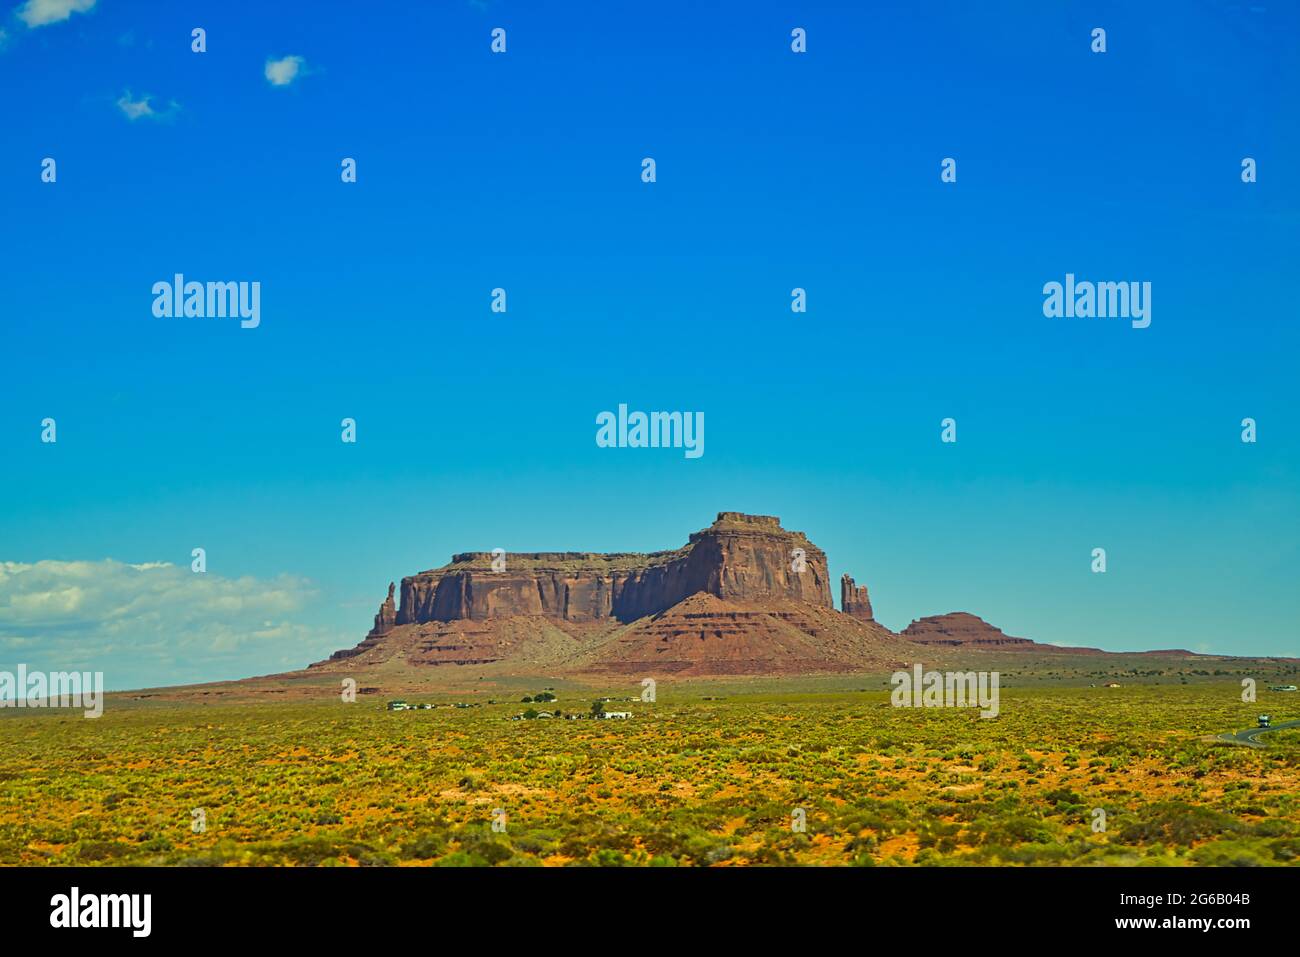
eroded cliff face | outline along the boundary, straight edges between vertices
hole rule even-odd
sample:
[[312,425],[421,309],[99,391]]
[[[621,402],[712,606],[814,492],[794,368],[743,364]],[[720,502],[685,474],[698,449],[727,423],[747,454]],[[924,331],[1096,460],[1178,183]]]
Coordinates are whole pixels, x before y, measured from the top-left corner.
[[863,621],[874,621],[867,585],[857,586],[854,579],[849,574],[843,574],[841,581],[841,610],[845,614]]
[[710,528],[690,536],[691,555],[688,564],[706,580],[703,588],[694,588],[681,598],[701,590],[725,600],[753,601],[767,599],[789,599],[829,608],[833,607],[826,557],[802,532],[790,532],[781,528],[778,517],[754,516],[733,512],[722,512]]
[[375,616],[373,628],[367,637],[378,637],[389,633],[396,624],[396,606],[394,600],[395,583],[390,582],[386,599],[381,605],[379,611]]
[[604,554],[565,552],[493,554],[481,551],[455,555],[449,565],[402,579],[396,625],[438,621],[481,620],[519,616],[541,616],[572,622],[593,622],[613,618],[626,623],[662,611],[701,591],[726,600],[792,600],[832,608],[825,554],[800,533],[784,530],[776,517],[721,512],[711,527],[691,535],[688,544],[679,550],[645,554],[631,553]]

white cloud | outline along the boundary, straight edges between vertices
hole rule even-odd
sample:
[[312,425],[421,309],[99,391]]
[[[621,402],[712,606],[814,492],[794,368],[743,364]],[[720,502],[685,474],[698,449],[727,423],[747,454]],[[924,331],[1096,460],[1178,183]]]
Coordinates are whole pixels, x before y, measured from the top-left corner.
[[249,577],[229,578],[167,563],[130,564],[109,559],[101,561],[40,561],[33,563],[0,562],[0,669],[12,670],[19,663],[55,670],[103,670],[108,688],[124,688],[241,676],[299,667],[321,656],[320,649],[337,647],[338,637],[294,621],[295,614],[308,607],[317,594],[309,582],[289,575],[266,580]]
[[134,120],[144,116],[152,116],[154,112],[149,103],[150,97],[146,95],[137,101],[131,100],[129,92],[118,99],[117,106],[129,119]]
[[16,9],[15,14],[28,28],[34,28],[64,21],[70,18],[73,13],[86,13],[96,5],[97,0],[29,0]]
[[116,105],[127,118],[133,121],[141,118],[158,119],[168,119],[179,109],[179,105],[173,100],[164,111],[155,110],[151,102],[154,97],[146,94],[138,99],[133,99],[131,94],[128,90],[116,101]]
[[302,56],[290,55],[277,60],[268,57],[265,66],[265,77],[272,86],[285,86],[290,84],[301,74],[305,74],[306,61]]

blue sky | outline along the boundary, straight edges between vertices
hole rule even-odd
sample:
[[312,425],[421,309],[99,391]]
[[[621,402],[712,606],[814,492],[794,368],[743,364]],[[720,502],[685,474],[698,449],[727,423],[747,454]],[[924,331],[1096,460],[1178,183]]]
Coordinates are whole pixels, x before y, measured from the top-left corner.
[[[969,610],[1020,636],[1120,650],[1175,646],[1223,653],[1300,655],[1300,445],[1296,438],[1298,13],[1292,5],[957,3],[652,5],[480,3],[349,5],[36,0],[4,10],[2,46],[0,456],[0,667],[97,667],[111,687],[229,678],[300,666],[361,638],[388,583],[473,548],[635,550],[674,547],[724,509],[776,514],[828,551],[834,580],[845,570],[870,587],[878,619],[896,629],[925,614]],[[596,448],[595,414],[624,402],[634,409],[703,411],[707,451]],[[151,286],[180,272],[190,279],[261,282],[261,324],[153,316]],[[1042,285],[1065,277],[1152,283],[1152,323],[1044,317]],[[288,83],[269,82],[266,65],[292,56],[300,68]],[[190,550],[207,549],[208,575],[190,575]],[[492,288],[507,289],[508,313],[489,311]],[[357,159],[358,182],[340,182],[341,158]],[[342,418],[357,419],[358,443],[340,442]],[[1258,420],[1259,442],[1239,441],[1245,416]],[[793,287],[807,289],[808,313],[790,312]],[[957,159],[957,183],[940,183],[942,158]],[[1242,157],[1258,161],[1258,183],[1241,182]],[[790,51],[792,28],[807,29],[808,53]],[[492,28],[507,30],[507,53],[490,53]],[[1092,548],[1107,549],[1107,573],[1090,572]],[[958,421],[956,444],[938,441],[946,416]],[[1092,28],[1107,29],[1107,52],[1090,52]],[[45,417],[58,421],[57,444],[39,441]],[[207,53],[191,52],[192,28],[207,30]],[[57,182],[41,182],[42,158],[57,160]],[[657,183],[640,181],[645,156],[657,160]]]

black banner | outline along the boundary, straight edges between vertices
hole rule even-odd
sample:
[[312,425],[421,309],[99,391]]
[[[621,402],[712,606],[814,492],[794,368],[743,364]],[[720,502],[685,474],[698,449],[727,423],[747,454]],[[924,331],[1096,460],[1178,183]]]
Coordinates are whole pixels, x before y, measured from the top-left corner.
[[389,947],[425,932],[444,942],[446,932],[478,931],[485,945],[518,939],[522,945],[645,942],[660,934],[688,934],[692,941],[763,942],[784,930],[806,934],[809,921],[870,934],[870,940],[946,947],[1014,940],[1023,934],[1064,933],[1186,944],[1194,939],[1226,946],[1292,930],[1300,873],[1293,869],[1022,869],[1018,868],[812,869],[778,868],[645,869],[535,868],[461,869],[155,869],[53,868],[0,870],[6,937],[10,943],[32,939],[115,940],[128,946],[155,943],[358,943]]

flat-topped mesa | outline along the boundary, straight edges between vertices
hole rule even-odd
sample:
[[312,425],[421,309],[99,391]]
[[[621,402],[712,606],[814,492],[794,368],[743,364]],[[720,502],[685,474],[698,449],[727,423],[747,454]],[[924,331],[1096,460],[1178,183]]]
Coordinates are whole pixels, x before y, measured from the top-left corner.
[[845,614],[863,621],[874,621],[873,613],[869,597],[867,586],[856,586],[855,580],[847,573],[842,576],[841,583],[841,610]]
[[[723,511],[718,513],[712,528],[716,528],[723,525],[732,525],[749,526],[778,532],[782,531],[779,517],[774,516],[754,515],[738,512]],[[705,532],[693,533],[698,536]]]
[[955,612],[916,619],[900,633],[902,637],[919,644],[958,647],[978,647],[1006,649],[1042,647],[1031,640],[1007,635],[1000,629],[969,613]]
[[402,579],[396,624],[465,619],[480,620],[525,615],[583,622],[612,618],[627,622],[664,610],[701,591],[728,600],[788,599],[831,608],[826,555],[801,533],[784,530],[776,517],[721,511],[713,525],[690,536],[688,544],[675,550],[646,553],[537,552],[525,553],[464,552],[455,555],[449,565]]

